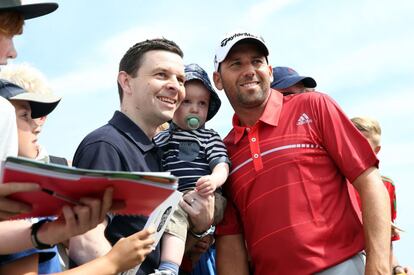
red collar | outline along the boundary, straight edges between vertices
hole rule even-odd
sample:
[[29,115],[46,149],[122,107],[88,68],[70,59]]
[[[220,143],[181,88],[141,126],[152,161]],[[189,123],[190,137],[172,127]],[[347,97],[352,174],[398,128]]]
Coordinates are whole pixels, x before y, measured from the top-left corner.
[[254,130],[258,127],[259,121],[272,126],[277,126],[279,121],[281,111],[283,103],[283,94],[275,90],[271,89],[270,95],[265,107],[264,111],[258,121],[254,125],[250,127],[240,126],[240,121],[238,116],[235,113],[232,121],[234,133],[234,144],[236,144],[240,141],[244,134],[246,130],[249,131]]

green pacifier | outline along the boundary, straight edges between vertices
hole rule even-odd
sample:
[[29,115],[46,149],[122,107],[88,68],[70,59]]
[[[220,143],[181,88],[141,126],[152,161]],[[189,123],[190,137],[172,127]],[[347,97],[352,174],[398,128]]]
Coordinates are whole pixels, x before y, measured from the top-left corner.
[[201,126],[200,123],[200,119],[196,116],[190,116],[186,118],[187,126],[191,129],[193,130],[199,128]]

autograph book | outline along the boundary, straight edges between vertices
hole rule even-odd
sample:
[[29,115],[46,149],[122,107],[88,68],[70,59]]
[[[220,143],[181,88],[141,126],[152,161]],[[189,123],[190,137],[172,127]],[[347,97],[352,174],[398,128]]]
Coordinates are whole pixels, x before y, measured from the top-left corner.
[[15,216],[12,218],[22,218],[59,215],[61,208],[65,205],[72,205],[80,204],[79,198],[84,197],[94,197],[101,198],[104,192],[107,187],[113,187],[114,191],[113,195],[114,201],[122,201],[126,207],[113,212],[117,214],[149,216],[155,209],[174,193],[177,187],[177,178],[167,173],[131,172],[106,171],[82,169],[75,168],[53,164],[46,164],[24,158],[16,157],[8,157],[3,164],[1,178],[4,184],[11,182],[30,182],[37,183],[41,186],[41,190],[36,192],[16,193],[8,197],[32,205],[32,212]]

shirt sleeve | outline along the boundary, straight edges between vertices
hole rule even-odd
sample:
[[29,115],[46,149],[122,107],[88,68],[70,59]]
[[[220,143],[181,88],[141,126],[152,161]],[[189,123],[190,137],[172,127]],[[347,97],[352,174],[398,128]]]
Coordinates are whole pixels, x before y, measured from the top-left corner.
[[396,194],[394,182],[390,179],[386,177],[382,176],[382,180],[388,192],[390,198],[391,208],[391,218],[393,223],[397,216],[397,212],[396,208],[397,204],[396,199]]
[[86,169],[103,170],[122,171],[126,171],[122,164],[122,160],[119,153],[114,146],[106,142],[102,141],[99,141],[82,146],[82,144],[76,152],[74,158],[73,162],[73,166]]
[[17,156],[18,150],[18,142],[16,118],[15,114],[15,110],[11,103],[7,100],[0,96],[0,127],[1,131],[0,146],[0,161],[4,160],[8,156]]
[[57,248],[58,247],[54,246],[52,248],[44,249],[39,249],[33,248],[19,252],[11,254],[4,255],[0,255],[0,266],[2,266],[13,262],[21,259],[35,254],[39,254],[39,263],[42,262],[48,261],[57,255]]
[[375,154],[366,139],[352,123],[338,105],[328,96],[317,92],[318,97],[312,97],[317,100],[311,102],[314,115],[317,119],[318,130],[320,131],[321,143],[330,156],[334,161],[341,171],[351,183],[366,170],[371,167],[378,167],[379,162]]
[[[395,186],[394,182],[390,179],[386,177],[382,176],[382,180],[388,192],[390,198],[391,210],[391,218],[392,222],[394,222],[397,216],[397,210],[396,193]],[[398,236],[392,236],[392,239],[390,240],[395,241],[400,239],[400,237]]]
[[228,155],[227,150],[219,134],[212,130],[211,131],[211,136],[209,142],[206,147],[206,154],[209,165],[211,170],[213,170],[216,165],[223,162],[228,163],[230,166],[230,161]]

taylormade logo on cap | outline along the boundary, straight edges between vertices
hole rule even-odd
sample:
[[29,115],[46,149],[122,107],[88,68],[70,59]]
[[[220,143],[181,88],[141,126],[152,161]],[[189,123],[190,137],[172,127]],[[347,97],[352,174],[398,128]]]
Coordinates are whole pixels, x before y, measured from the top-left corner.
[[233,40],[234,38],[242,36],[243,37],[251,37],[256,39],[260,39],[260,38],[252,34],[246,32],[244,33],[236,33],[229,37],[224,39],[221,43],[221,47],[225,47],[229,41]]
[[251,39],[256,40],[262,45],[266,55],[267,57],[268,53],[268,49],[262,37],[253,34],[248,32],[236,32],[229,35],[228,35],[223,39],[221,40],[220,45],[217,49],[215,54],[214,61],[215,71],[218,71],[219,66],[221,62],[225,59],[227,55],[233,46],[238,42],[245,39]]

